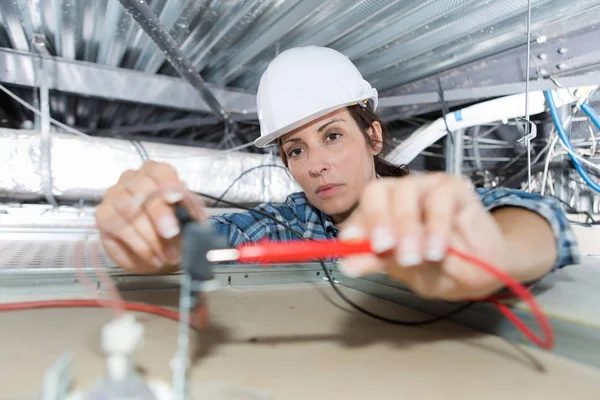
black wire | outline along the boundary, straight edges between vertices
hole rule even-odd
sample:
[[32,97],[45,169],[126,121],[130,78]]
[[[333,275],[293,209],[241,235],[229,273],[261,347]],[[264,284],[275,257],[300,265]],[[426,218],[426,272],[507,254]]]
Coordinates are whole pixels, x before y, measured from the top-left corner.
[[256,166],[249,169],[245,171],[236,178],[223,193],[212,205],[212,207],[215,207],[218,203],[222,202],[222,201],[225,196],[229,191],[235,184],[237,182],[244,176],[248,173],[259,168],[270,167],[280,168],[285,170],[287,169],[283,166],[275,164],[264,164],[262,165]]
[[556,196],[549,196],[556,199],[563,204],[567,208],[567,212],[570,212],[576,214],[581,214],[586,215],[586,222],[584,223],[577,221],[567,220],[571,223],[579,225],[588,226],[594,225],[598,223],[598,222],[594,220],[592,214],[587,211],[579,211],[564,200]]
[[146,161],[150,159],[150,158],[144,146],[140,140],[136,139],[131,139],[132,143],[138,147],[139,147],[139,151],[143,161]]
[[[373,318],[390,324],[406,326],[419,326],[431,324],[448,318],[462,311],[475,304],[475,302],[468,302],[445,314],[421,321],[406,321],[398,320],[379,315],[363,308],[350,299],[335,285],[334,280],[323,261],[318,260],[331,286],[338,296],[346,302],[349,306],[366,315]],[[273,221],[299,237],[302,240],[304,235],[280,221],[271,215],[262,211],[246,207],[237,203],[217,198],[207,194],[196,192],[195,193],[204,197],[222,202],[231,206],[253,212]]]
[[451,132],[447,123],[447,115],[449,112],[446,101],[445,102],[444,94],[441,82],[441,80],[438,76],[438,84],[439,90],[438,94],[440,98],[441,102],[443,118],[445,126],[447,133],[450,138],[452,144],[454,145],[454,138],[452,132]]

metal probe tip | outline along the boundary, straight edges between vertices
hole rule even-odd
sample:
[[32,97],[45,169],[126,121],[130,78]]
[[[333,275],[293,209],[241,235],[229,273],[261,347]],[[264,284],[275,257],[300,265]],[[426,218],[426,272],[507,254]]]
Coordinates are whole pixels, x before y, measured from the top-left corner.
[[206,253],[206,257],[209,262],[214,262],[233,261],[238,260],[239,256],[239,251],[235,249],[219,249],[217,250],[211,250]]

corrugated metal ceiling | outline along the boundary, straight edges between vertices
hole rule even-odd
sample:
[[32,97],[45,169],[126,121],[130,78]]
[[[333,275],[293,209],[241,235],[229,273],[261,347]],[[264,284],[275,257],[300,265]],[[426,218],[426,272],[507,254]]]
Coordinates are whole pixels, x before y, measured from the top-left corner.
[[[209,83],[255,91],[261,74],[270,60],[278,53],[290,47],[308,45],[326,45],[341,51],[352,59],[363,73],[383,94],[392,93],[404,85],[477,59],[481,59],[526,43],[527,0],[360,0],[356,1],[338,0],[321,1],[305,0],[154,0],[149,2],[196,70]],[[153,73],[176,75],[158,48],[123,9],[117,0],[0,0],[0,46],[30,53],[33,33],[44,34],[51,54],[60,57]],[[55,117],[85,128],[107,127],[171,120],[201,114],[143,106],[125,105],[56,94],[51,110]],[[532,31],[535,36],[555,37],[595,24],[600,18],[600,0],[532,0]]]

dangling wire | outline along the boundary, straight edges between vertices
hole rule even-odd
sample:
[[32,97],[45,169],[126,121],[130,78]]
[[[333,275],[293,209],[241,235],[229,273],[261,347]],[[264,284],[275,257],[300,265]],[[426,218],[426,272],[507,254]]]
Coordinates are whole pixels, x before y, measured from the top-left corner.
[[530,69],[530,57],[531,25],[531,0],[527,0],[528,11],[527,9],[527,57],[526,62],[525,103],[525,117],[526,121],[525,134],[525,139],[527,148],[528,170],[527,192],[531,192],[531,171],[532,167],[531,158],[531,139],[529,139],[531,123],[529,113],[529,91]]

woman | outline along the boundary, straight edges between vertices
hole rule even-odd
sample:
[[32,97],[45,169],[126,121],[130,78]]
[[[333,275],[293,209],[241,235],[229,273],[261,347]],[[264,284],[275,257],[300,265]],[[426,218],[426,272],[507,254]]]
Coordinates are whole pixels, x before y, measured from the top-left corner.
[[[536,280],[552,270],[577,262],[578,256],[574,236],[558,204],[551,198],[510,190],[476,191],[463,179],[442,174],[409,175],[405,167],[392,166],[379,157],[385,143],[384,127],[376,113],[377,93],[348,59],[332,49],[312,46],[287,50],[272,61],[261,79],[257,95],[257,106],[262,136],[254,142],[259,148],[279,143],[282,159],[304,192],[291,194],[283,204],[260,204],[259,209],[268,212],[310,238],[371,238],[377,254],[349,257],[340,261],[340,271],[352,277],[381,271],[406,283],[416,292],[424,297],[455,300],[485,297],[501,287],[501,283],[475,266],[446,254],[449,245],[489,261],[523,282]],[[96,218],[107,254],[123,268],[140,273],[164,272],[175,269],[180,259],[179,227],[169,205],[184,198],[183,186],[173,168],[165,164],[147,162],[139,171],[125,171],[116,185],[110,188],[97,210]],[[209,218],[217,231],[228,237],[232,246],[263,239],[286,240],[296,239],[281,226],[251,211]],[[140,207],[136,200],[162,188],[170,188]],[[198,218],[203,218],[202,206],[193,207]]]

